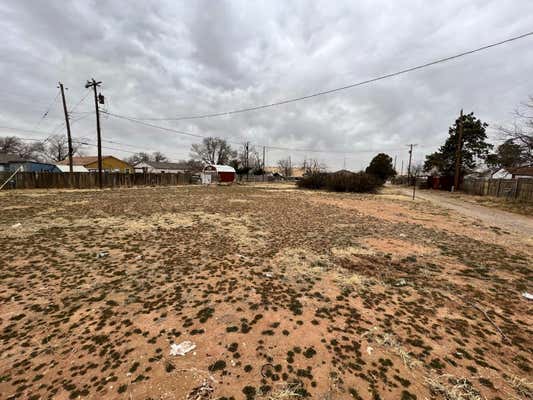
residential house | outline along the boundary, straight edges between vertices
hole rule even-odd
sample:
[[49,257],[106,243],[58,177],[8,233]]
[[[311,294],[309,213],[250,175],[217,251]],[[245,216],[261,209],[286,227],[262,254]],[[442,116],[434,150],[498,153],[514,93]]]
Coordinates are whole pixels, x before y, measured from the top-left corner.
[[533,166],[524,166],[520,167],[513,167],[503,168],[495,172],[491,177],[493,179],[511,179],[528,178],[533,179]]
[[190,167],[185,163],[161,162],[149,161],[144,162],[140,162],[134,166],[135,172],[150,173],[184,173],[190,171]]
[[15,154],[7,153],[0,153],[0,172],[14,172],[19,169],[22,172],[60,172],[56,165],[48,163],[44,163],[31,160],[21,157]]
[[[73,165],[72,172],[89,172],[89,170],[82,165]],[[70,168],[69,165],[65,165],[59,164],[61,165],[57,165],[61,172],[70,172]]]
[[[111,172],[134,173],[134,167],[128,163],[113,156],[102,156],[102,168],[104,172]],[[87,157],[72,157],[73,165],[76,166],[82,166],[90,172],[98,171],[98,156],[89,156]],[[70,160],[66,159],[58,163],[58,165],[69,165],[69,161]]]

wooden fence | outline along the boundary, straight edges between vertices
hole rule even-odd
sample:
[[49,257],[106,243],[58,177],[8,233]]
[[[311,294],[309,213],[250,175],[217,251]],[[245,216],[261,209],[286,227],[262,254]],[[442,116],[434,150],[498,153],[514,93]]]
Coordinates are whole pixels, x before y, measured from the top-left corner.
[[[46,172],[19,172],[5,185],[3,190],[10,189],[30,189],[41,188],[45,189],[54,188],[61,189],[66,188],[79,189],[98,188],[98,172],[78,172],[68,173]],[[137,173],[133,174],[123,173],[103,173],[103,187],[110,188],[140,186],[162,186],[185,185],[193,182],[193,176],[188,173]],[[0,172],[0,185],[9,178],[12,172]]]
[[507,200],[528,201],[533,201],[533,179],[521,178],[523,179],[491,179],[487,180],[477,179],[468,179],[463,182],[460,190],[469,194],[484,196],[490,196],[506,198]]

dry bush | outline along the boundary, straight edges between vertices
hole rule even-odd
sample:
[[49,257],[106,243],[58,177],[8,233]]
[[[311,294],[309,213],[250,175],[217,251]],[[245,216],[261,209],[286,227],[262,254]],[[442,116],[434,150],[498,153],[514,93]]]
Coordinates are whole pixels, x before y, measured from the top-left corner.
[[324,189],[336,192],[375,193],[378,188],[382,186],[382,182],[372,175],[361,172],[356,173],[318,173],[307,175],[297,182],[298,187],[317,190],[318,189]]

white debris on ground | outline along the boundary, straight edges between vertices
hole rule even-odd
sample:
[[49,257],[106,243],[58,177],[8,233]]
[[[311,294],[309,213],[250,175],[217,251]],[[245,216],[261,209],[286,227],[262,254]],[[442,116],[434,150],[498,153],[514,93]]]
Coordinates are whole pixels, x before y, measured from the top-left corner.
[[22,226],[22,224],[20,223],[16,223],[12,225],[11,228],[18,228]]
[[524,298],[529,300],[533,300],[533,294],[527,292],[523,292],[525,293],[522,293],[522,295]]
[[96,257],[97,259],[106,257],[106,255],[107,257],[109,253],[104,251],[102,252],[97,253],[97,257]]
[[190,341],[185,341],[178,344],[173,343],[172,345],[171,343],[170,354],[172,356],[183,356],[196,348],[196,344]]
[[407,284],[406,280],[402,278],[397,281],[396,280],[395,286],[400,287],[406,286]]

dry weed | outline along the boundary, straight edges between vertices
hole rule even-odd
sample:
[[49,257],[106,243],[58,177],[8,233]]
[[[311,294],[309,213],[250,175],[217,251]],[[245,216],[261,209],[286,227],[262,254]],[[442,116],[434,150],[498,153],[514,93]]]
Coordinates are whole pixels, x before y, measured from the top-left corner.
[[287,384],[275,390],[264,397],[265,400],[277,400],[292,399],[296,398],[303,397],[301,393],[303,387],[299,384]]
[[521,378],[517,376],[513,375],[513,376],[506,378],[506,380],[513,389],[522,397],[526,399],[533,399],[533,382],[529,381],[525,378]]
[[446,400],[485,400],[485,397],[480,394],[472,385],[467,378],[457,378],[450,374],[446,374],[436,377],[425,377],[425,381],[428,385],[431,392],[442,396]]
[[419,365],[420,361],[413,358],[413,357],[409,352],[405,350],[399,341],[394,335],[389,333],[379,334],[377,333],[377,329],[376,327],[362,335],[365,337],[370,341],[373,341],[379,345],[383,347],[391,350],[394,354],[398,355],[404,364],[406,366],[411,369]]

